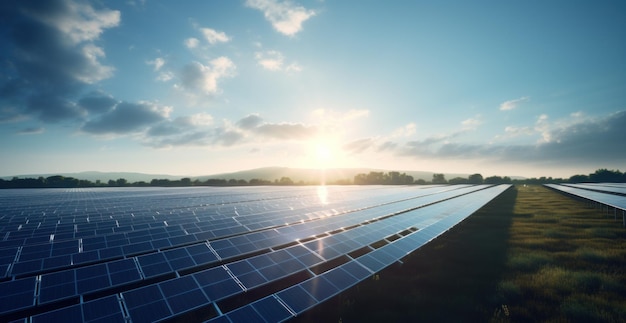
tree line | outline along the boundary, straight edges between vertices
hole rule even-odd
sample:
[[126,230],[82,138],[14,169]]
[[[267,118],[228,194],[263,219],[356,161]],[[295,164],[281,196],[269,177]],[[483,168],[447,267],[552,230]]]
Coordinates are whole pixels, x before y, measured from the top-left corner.
[[[604,182],[617,182],[626,183],[626,174],[618,170],[598,169],[593,173],[586,175],[574,175],[566,179],[562,178],[543,177],[524,179],[512,179],[507,176],[502,177],[498,176],[484,177],[478,173],[470,175],[466,178],[458,177],[447,180],[442,172],[433,174],[431,182],[421,179],[414,180],[413,176],[395,171],[385,172],[375,172],[363,173],[355,175],[352,181],[348,180],[341,180],[327,184],[348,185],[352,184],[359,185],[412,185],[435,184],[536,184],[559,183]],[[252,179],[248,181],[243,179],[209,179],[202,181],[198,179],[183,178],[179,180],[159,179],[153,179],[149,182],[141,181],[131,183],[122,177],[116,180],[111,179],[106,182],[85,180],[55,175],[55,176],[32,178],[21,178],[15,177],[10,180],[0,179],[0,188],[68,188],[91,187],[147,187],[151,186],[160,187],[211,186],[248,186],[271,185],[316,185],[320,183],[306,183],[302,181],[294,182],[290,177],[283,177],[272,181],[264,179]]]

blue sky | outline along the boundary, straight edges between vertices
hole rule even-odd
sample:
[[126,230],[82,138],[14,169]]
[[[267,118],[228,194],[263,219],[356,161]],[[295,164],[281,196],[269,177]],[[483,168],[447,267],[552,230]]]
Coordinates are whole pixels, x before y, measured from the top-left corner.
[[270,166],[313,168],[352,167],[470,173],[488,175],[567,177],[606,168],[626,171],[626,5],[621,1],[477,1],[404,1],[398,2],[317,0],[165,1],[3,1],[0,6],[0,175],[90,171],[124,171],[181,175],[204,175]]

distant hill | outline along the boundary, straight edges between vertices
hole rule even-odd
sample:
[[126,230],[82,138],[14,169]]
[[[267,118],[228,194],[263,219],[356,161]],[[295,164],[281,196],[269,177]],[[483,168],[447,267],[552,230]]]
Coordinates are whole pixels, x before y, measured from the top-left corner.
[[[4,180],[10,180],[14,177],[23,178],[30,178],[47,177],[57,175],[95,182],[98,180],[103,183],[121,178],[125,179],[130,183],[142,181],[149,182],[153,179],[157,179],[180,180],[181,178],[188,177],[194,180],[205,181],[208,179],[242,179],[248,181],[255,179],[268,180],[270,181],[279,180],[283,177],[288,177],[296,183],[301,181],[307,183],[319,183],[321,178],[325,178],[327,182],[335,182],[345,180],[352,181],[357,174],[367,174],[371,172],[382,172],[397,171],[412,176],[415,180],[422,179],[426,181],[432,180],[434,172],[422,171],[392,170],[388,170],[364,168],[339,168],[322,170],[318,169],[310,169],[279,167],[266,167],[227,173],[222,173],[210,175],[195,176],[179,176],[163,174],[151,174],[132,172],[104,172],[92,171],[72,173],[38,174],[19,175],[3,177]],[[467,178],[470,174],[456,173],[444,173],[446,179],[451,179],[457,177]],[[524,179],[519,177],[512,177],[515,178]]]
[[[396,171],[413,176],[415,180],[420,179],[428,181],[432,180],[434,172],[420,171],[387,170],[364,168],[339,168],[322,170],[318,169],[310,169],[279,167],[267,167],[236,172],[194,177],[192,179],[198,179],[202,181],[209,179],[243,179],[247,181],[254,179],[263,179],[273,181],[287,176],[295,182],[303,181],[304,182],[319,182],[324,175],[327,182],[336,182],[342,180],[353,180],[355,175],[360,174],[367,174],[371,172],[383,172]],[[469,174],[446,173],[445,176],[447,180],[456,177],[463,177],[467,178]]]

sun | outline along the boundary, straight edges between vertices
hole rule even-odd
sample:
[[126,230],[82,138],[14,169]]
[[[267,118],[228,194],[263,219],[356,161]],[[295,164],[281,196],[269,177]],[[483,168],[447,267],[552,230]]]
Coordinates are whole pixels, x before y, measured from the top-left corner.
[[326,169],[336,167],[339,161],[340,151],[339,145],[337,141],[330,138],[318,138],[310,143],[308,156],[310,156],[309,163],[312,168],[321,169]]
[[316,158],[318,163],[321,164],[325,164],[327,165],[331,162],[333,158],[333,154],[329,146],[323,143],[318,143],[316,146]]

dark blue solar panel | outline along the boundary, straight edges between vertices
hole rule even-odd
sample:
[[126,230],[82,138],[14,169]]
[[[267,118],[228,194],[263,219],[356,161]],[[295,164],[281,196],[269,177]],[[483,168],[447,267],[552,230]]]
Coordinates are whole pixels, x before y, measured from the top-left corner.
[[346,263],[341,266],[344,269],[350,274],[359,280],[362,280],[370,276],[371,276],[372,273],[367,269],[360,264],[355,261],[351,261]]
[[196,264],[191,257],[186,257],[188,258],[180,258],[168,261],[173,270],[178,270],[188,268],[190,268],[196,265]]
[[83,321],[82,313],[82,309],[80,305],[76,305],[67,307],[56,310],[33,316],[32,319],[32,323],[66,322],[70,323],[74,322],[78,323]]
[[163,263],[158,263],[150,265],[143,266],[142,264],[141,269],[145,277],[150,277],[157,276],[169,273],[173,271],[173,270],[170,265],[166,262],[161,262]]
[[121,271],[110,273],[109,277],[112,285],[120,285],[128,283],[142,279],[139,273],[136,269],[132,269],[132,270]]
[[210,269],[206,270],[193,274],[193,275],[200,286],[208,285],[215,282],[224,280],[231,279],[231,276],[221,267],[217,267]]
[[110,279],[108,275],[99,276],[76,281],[77,287],[77,291],[79,294],[83,294],[103,289],[110,287],[111,285]]
[[167,297],[167,301],[170,307],[174,314],[175,314],[187,311],[191,309],[209,304],[209,300],[205,295],[200,289],[193,289],[174,296]]
[[148,286],[126,292],[123,293],[124,300],[128,308],[133,308],[138,307],[144,304],[151,303],[163,299],[163,296],[157,284]]
[[232,322],[266,322],[263,318],[254,308],[250,306],[245,306],[247,307],[242,307],[228,313],[227,316]]
[[234,295],[243,291],[241,288],[232,278],[227,280],[223,280],[213,284],[207,285],[202,288],[207,296],[208,296],[210,300],[215,301]]
[[45,303],[59,300],[71,297],[76,295],[76,289],[74,280],[70,282],[49,287],[41,287],[39,295],[39,303]]
[[291,273],[288,270],[279,264],[275,264],[275,265],[270,266],[259,269],[259,271],[266,279],[270,281],[273,280],[286,276]]
[[167,303],[163,299],[155,302],[149,303],[136,307],[129,309],[129,314],[131,318],[133,323],[152,322],[162,319],[172,315]]
[[290,312],[273,296],[269,296],[250,304],[250,306],[254,308],[267,322],[280,322],[286,320],[292,316]]
[[299,285],[296,285],[275,294],[293,311],[296,313],[301,313],[318,303],[318,302]]
[[101,320],[104,322],[124,322],[124,318],[122,308],[120,303],[116,295],[110,296],[84,303],[83,304],[83,313],[85,321],[91,321]]
[[172,296],[183,293],[190,290],[199,288],[199,287],[195,280],[191,275],[182,277],[160,283],[159,285],[162,291],[166,298]]
[[142,267],[145,266],[166,262],[165,254],[161,253],[152,253],[154,254],[150,254],[137,257],[137,258],[139,262]]
[[334,285],[341,290],[345,290],[358,282],[356,278],[348,272],[342,267],[338,267],[324,273],[324,277],[330,282]]
[[340,290],[334,285],[327,280],[324,276],[317,276],[306,281],[300,284],[302,288],[310,294],[319,302],[321,302],[339,293]]
[[252,271],[244,274],[241,274],[237,275],[238,280],[247,288],[250,289],[259,286],[268,282],[268,280],[264,277],[260,273],[256,271]]
[[9,291],[13,294],[8,295],[4,295],[0,297],[0,314],[13,312],[20,309],[29,307],[34,305],[35,300],[34,291],[34,284],[31,290],[27,289],[22,292]]

